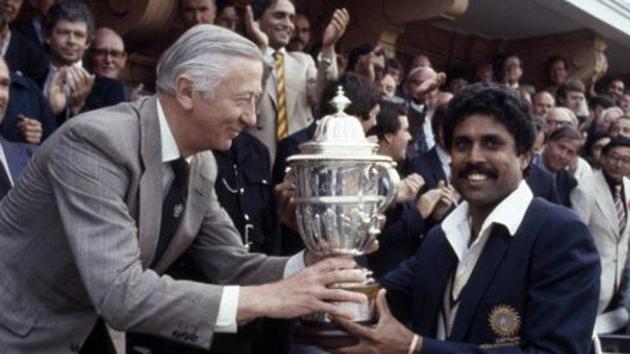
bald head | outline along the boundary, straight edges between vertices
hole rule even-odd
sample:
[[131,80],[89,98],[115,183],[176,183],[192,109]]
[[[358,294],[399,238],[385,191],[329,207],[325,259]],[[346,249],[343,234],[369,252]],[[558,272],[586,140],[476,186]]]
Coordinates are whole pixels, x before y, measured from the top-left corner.
[[438,74],[432,68],[428,67],[416,67],[410,71],[405,82],[404,88],[406,96],[412,97],[417,99],[428,98],[427,96],[434,96],[436,89],[428,95],[426,95],[423,97],[417,97],[418,89],[422,84],[423,82],[434,79]]
[[103,27],[96,30],[92,45],[90,60],[91,66],[96,74],[113,79],[119,79],[120,72],[124,67],[126,63],[126,54],[123,39],[112,29]]
[[540,91],[534,95],[532,102],[533,108],[533,114],[542,117],[546,117],[549,112],[555,105],[555,100],[553,96],[548,92],[544,91]]

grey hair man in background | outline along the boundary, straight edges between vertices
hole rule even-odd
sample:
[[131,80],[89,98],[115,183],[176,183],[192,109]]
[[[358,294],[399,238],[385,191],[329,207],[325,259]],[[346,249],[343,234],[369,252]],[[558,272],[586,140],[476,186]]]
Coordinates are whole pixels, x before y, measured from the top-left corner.
[[[210,348],[214,332],[233,332],[237,325],[261,317],[290,318],[321,310],[342,316],[344,312],[325,300],[364,302],[364,296],[326,287],[329,283],[363,280],[364,276],[351,260],[332,258],[319,262],[310,252],[300,253],[288,259],[248,253],[230,219],[218,203],[213,187],[217,166],[209,149],[226,150],[237,135],[255,122],[255,97],[260,92],[263,67],[261,54],[257,46],[231,31],[210,25],[199,25],[189,30],[164,53],[157,67],[157,96],[86,113],[68,122],[53,135],[32,161],[0,207],[0,338],[4,353],[25,353],[108,352],[106,324],[117,330],[154,334],[199,347]],[[174,280],[160,274],[184,252],[188,252],[213,284]]]

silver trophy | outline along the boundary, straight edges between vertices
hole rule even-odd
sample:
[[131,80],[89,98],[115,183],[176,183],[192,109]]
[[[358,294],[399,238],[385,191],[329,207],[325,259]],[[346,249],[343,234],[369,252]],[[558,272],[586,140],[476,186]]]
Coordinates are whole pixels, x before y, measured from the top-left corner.
[[[335,98],[330,102],[337,112],[322,118],[318,124],[313,140],[300,146],[301,153],[288,158],[288,178],[297,186],[294,201],[296,205],[296,217],[299,231],[307,249],[321,256],[342,256],[353,257],[363,255],[366,249],[380,232],[382,214],[395,198],[398,191],[399,176],[395,168],[395,162],[389,157],[376,154],[377,144],[367,140],[358,118],[345,114],[344,109],[351,103],[340,87]],[[370,322],[373,318],[374,299],[379,286],[371,279],[364,283],[340,284],[334,285],[352,291],[358,291],[366,294],[370,300],[367,304],[345,303],[336,303],[354,314],[353,320],[357,322]],[[301,322],[330,323],[327,313],[315,313],[305,318]]]

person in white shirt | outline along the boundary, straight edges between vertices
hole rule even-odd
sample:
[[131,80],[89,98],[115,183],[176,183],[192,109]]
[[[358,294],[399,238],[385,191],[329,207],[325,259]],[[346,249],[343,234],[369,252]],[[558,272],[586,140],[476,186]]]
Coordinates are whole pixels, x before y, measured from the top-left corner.
[[598,254],[589,231],[576,215],[567,209],[534,196],[522,177],[531,161],[534,134],[526,105],[509,90],[495,85],[476,84],[462,90],[449,104],[445,120],[444,138],[451,155],[453,183],[464,200],[443,222],[426,236],[416,254],[387,275],[380,283],[387,289],[378,293],[377,304],[380,318],[376,327],[365,327],[339,318],[335,321],[360,340],[357,345],[335,350],[335,354],[384,353],[424,353],[529,353],[533,352],[585,354],[589,352],[598,302],[600,267]]

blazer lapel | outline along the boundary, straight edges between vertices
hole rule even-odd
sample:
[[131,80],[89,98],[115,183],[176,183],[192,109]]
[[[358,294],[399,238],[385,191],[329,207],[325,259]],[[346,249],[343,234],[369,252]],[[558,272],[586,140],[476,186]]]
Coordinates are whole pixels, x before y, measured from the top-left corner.
[[462,340],[471,323],[478,304],[489,285],[503,259],[509,245],[510,239],[509,231],[505,227],[494,225],[489,238],[470,278],[462,291],[461,298],[451,333],[450,339],[457,341]]
[[431,267],[431,271],[426,271],[420,270],[421,274],[418,281],[417,286],[424,290],[416,293],[427,294],[422,300],[422,322],[418,324],[420,333],[431,335],[435,335],[437,330],[436,327],[439,314],[442,308],[442,304],[445,290],[450,277],[454,273],[457,263],[457,259],[442,231],[441,241],[435,249],[430,252],[431,258],[429,262],[423,262],[423,266],[430,266],[431,263],[435,262],[446,265],[446,267]]
[[193,242],[200,224],[205,214],[210,191],[209,188],[212,188],[211,180],[204,169],[203,154],[198,154],[193,158],[190,168],[190,175],[188,189],[188,196],[183,218],[173,238],[169,244],[164,254],[158,262],[155,268],[156,272],[162,272],[180,256],[189,246]]
[[603,174],[600,170],[596,175],[594,190],[596,203],[601,210],[603,215],[605,215],[608,224],[616,237],[619,237],[620,233],[618,222],[616,215],[616,208],[614,200],[610,190]]
[[157,245],[161,220],[162,188],[162,179],[163,175],[162,168],[160,132],[157,110],[157,98],[153,97],[142,102],[139,108],[140,120],[140,152],[143,171],[139,184],[139,215],[138,224],[139,242],[141,262],[145,268],[151,264]]

